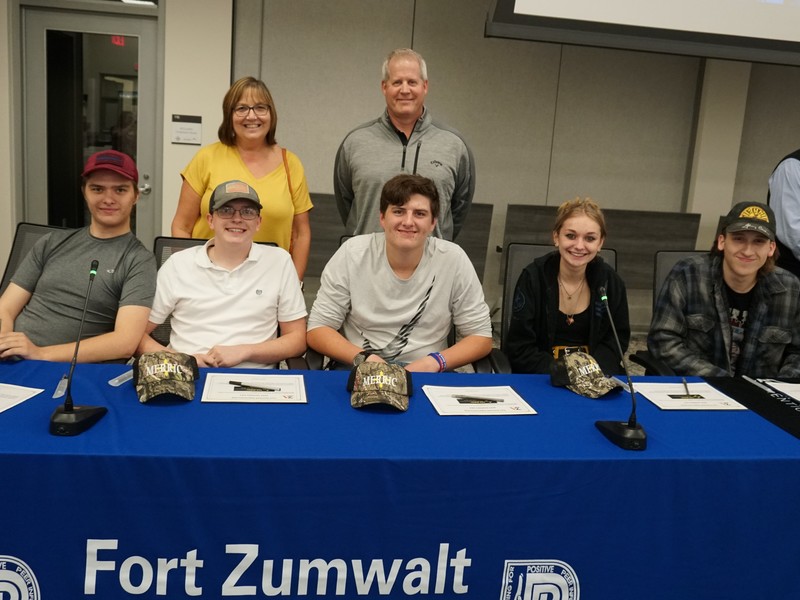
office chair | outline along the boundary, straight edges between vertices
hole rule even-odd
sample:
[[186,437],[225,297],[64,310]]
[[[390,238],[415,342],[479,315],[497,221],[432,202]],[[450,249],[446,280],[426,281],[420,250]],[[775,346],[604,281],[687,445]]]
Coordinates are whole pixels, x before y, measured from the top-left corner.
[[66,229],[62,227],[37,224],[25,222],[20,222],[17,225],[12,246],[2,279],[0,286],[0,295],[4,292],[18,267],[36,242],[43,236],[51,232]]
[[[652,305],[654,310],[665,280],[676,263],[685,258],[706,254],[708,251],[686,250],[660,250],[654,254],[653,300]],[[674,371],[664,363],[655,357],[647,350],[641,350],[629,355],[631,361],[645,368],[645,375],[674,375]]]
[[[500,337],[500,350],[494,348],[490,356],[494,372],[510,373],[511,369],[504,346],[511,319],[514,294],[517,282],[523,270],[538,257],[545,255],[555,250],[553,244],[541,244],[510,242],[505,249],[506,262],[503,285],[503,292],[501,308]],[[608,265],[616,270],[616,253],[614,249],[604,247],[598,253]]]
[[685,258],[707,254],[709,251],[687,250],[660,250],[655,252],[654,259],[653,300],[653,309],[655,307],[658,296],[666,278],[676,263]]
[[[157,236],[154,240],[154,247],[153,251],[156,259],[158,269],[160,269],[169,257],[175,253],[190,247],[206,244],[207,240],[194,238],[182,238],[166,236]],[[165,321],[159,325],[150,333],[151,337],[164,346],[169,346],[171,331],[171,317],[167,317]]]

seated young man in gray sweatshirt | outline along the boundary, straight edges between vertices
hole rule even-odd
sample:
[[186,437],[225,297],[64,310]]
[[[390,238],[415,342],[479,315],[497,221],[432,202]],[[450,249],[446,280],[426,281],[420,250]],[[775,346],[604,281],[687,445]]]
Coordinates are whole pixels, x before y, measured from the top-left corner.
[[[484,357],[492,350],[492,337],[490,316],[479,280],[468,257],[458,245],[432,236],[439,210],[439,199],[436,187],[430,180],[418,175],[397,175],[383,186],[380,203],[380,222],[383,232],[356,236],[346,241],[328,262],[322,274],[320,288],[309,318],[307,340],[310,347],[329,357],[339,365],[350,366],[365,361],[402,363],[409,371],[438,372],[453,369]],[[454,324],[460,340],[448,346],[448,335]]]

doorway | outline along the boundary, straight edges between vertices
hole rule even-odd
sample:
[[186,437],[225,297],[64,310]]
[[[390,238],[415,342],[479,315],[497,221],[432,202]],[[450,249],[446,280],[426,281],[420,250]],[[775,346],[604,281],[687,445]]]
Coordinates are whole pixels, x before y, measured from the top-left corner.
[[61,11],[38,7],[21,6],[24,53],[23,57],[23,212],[25,221],[81,228],[89,222],[80,188],[80,173],[87,157],[98,150],[113,148],[128,153],[138,162],[141,195],[131,222],[133,230],[147,247],[151,247],[157,224],[160,231],[160,200],[154,193],[156,121],[156,17],[76,11]]

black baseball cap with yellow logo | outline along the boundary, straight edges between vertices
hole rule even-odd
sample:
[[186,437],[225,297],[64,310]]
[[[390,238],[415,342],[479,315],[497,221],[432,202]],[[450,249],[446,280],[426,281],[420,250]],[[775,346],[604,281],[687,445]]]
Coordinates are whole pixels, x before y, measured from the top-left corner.
[[735,205],[726,216],[724,229],[725,233],[732,233],[744,231],[754,231],[761,234],[774,241],[776,236],[775,216],[772,210],[768,205],[756,202],[742,202]]

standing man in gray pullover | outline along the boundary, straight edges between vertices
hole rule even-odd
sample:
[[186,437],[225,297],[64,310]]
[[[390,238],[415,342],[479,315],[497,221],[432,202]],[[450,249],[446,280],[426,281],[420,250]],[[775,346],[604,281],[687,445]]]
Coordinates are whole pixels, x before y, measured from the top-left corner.
[[456,131],[434,121],[424,104],[428,89],[427,66],[421,55],[409,48],[391,51],[383,63],[382,91],[386,101],[386,110],[379,118],[361,125],[347,135],[338,149],[334,170],[334,191],[339,212],[348,234],[354,235],[381,231],[379,220],[379,204],[382,187],[391,177],[403,173],[419,174],[432,180],[436,185],[441,201],[441,212],[433,235],[449,240],[455,239],[465,219],[473,198],[475,186],[475,168],[473,156],[462,136]]

